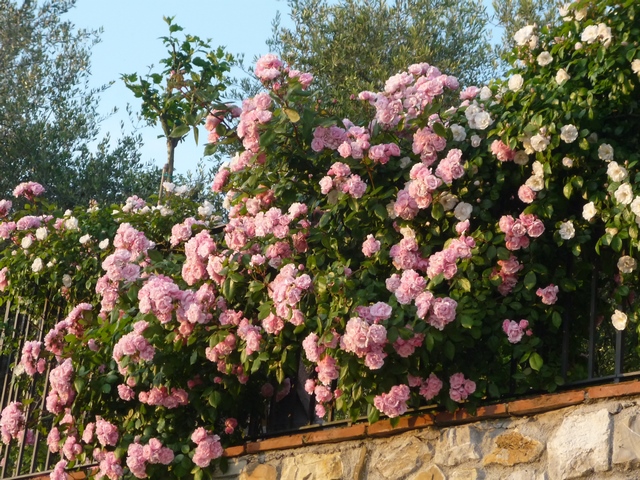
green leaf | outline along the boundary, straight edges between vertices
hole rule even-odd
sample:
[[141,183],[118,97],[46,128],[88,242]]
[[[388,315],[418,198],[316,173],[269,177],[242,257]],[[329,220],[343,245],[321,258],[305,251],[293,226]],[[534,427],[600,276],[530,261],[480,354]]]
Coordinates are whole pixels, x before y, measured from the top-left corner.
[[298,112],[292,109],[288,108],[283,108],[284,112],[289,119],[292,123],[296,123],[300,120],[300,116]]
[[543,360],[541,356],[537,353],[533,352],[529,358],[529,363],[531,367],[533,370],[538,371],[542,368],[543,364]]
[[446,137],[446,129],[443,124],[437,121],[433,123],[432,128],[434,132],[435,133],[439,136],[442,137]]
[[537,280],[536,274],[532,271],[531,271],[526,274],[526,275],[524,279],[524,284],[527,289],[530,290],[534,288],[536,284]]
[[187,134],[188,133],[190,129],[188,125],[180,125],[176,127],[175,127],[169,136],[172,138],[180,138]]

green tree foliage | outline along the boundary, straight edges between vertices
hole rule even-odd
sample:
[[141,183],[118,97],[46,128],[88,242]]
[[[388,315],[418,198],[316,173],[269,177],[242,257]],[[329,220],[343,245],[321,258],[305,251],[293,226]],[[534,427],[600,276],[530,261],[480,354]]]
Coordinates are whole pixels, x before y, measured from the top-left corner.
[[349,101],[349,94],[356,94],[364,90],[378,91],[383,89],[386,78],[413,63],[424,62],[436,65],[445,73],[457,76],[465,84],[476,83],[489,78],[492,71],[492,55],[487,28],[489,18],[484,6],[473,0],[397,0],[390,2],[382,0],[341,0],[335,3],[324,0],[288,0],[293,27],[287,28],[281,26],[277,17],[274,23],[273,37],[267,42],[270,48],[295,68],[312,72],[316,79],[314,85],[335,101],[335,107],[330,107],[331,111],[358,110],[354,102]]
[[527,25],[537,25],[538,27],[549,26],[556,26],[560,23],[559,8],[559,2],[552,0],[493,0],[492,4],[494,12],[494,18],[497,24],[503,29],[502,42],[497,48],[499,54],[503,54],[507,53],[516,45],[513,39],[514,34],[521,28]]
[[168,57],[161,60],[162,72],[149,72],[145,77],[134,74],[129,74],[122,77],[127,87],[142,101],[141,116],[151,125],[160,124],[167,144],[167,174],[170,181],[173,177],[175,149],[179,143],[185,139],[189,132],[193,131],[195,141],[198,143],[199,134],[198,126],[204,123],[207,116],[215,108],[228,108],[220,103],[220,95],[227,87],[226,75],[234,59],[220,47],[216,50],[212,50],[208,42],[196,36],[186,34],[182,40],[173,36],[174,33],[181,32],[183,28],[173,23],[173,17],[164,17],[169,27],[170,35],[161,38],[168,51]]
[[76,0],[52,0],[41,2],[30,0],[0,0],[0,62],[2,69],[0,76],[0,166],[3,173],[0,179],[0,191],[4,196],[19,182],[27,180],[37,181],[46,187],[48,196],[62,205],[68,206],[92,199],[102,202],[118,201],[133,193],[144,195],[150,193],[143,179],[159,175],[153,169],[141,163],[138,151],[140,138],[123,136],[112,148],[108,137],[101,140],[95,149],[89,148],[98,138],[99,131],[98,98],[103,89],[91,90],[88,86],[91,47],[98,41],[98,32],[76,29],[71,22],[65,20],[61,17],[74,6]]

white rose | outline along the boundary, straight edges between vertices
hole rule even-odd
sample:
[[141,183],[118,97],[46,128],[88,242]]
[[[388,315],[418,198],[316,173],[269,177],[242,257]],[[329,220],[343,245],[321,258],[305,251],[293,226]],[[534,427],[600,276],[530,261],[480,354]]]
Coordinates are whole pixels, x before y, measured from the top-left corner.
[[62,282],[65,287],[69,288],[72,284],[72,279],[70,275],[66,274],[64,274],[62,278]]
[[509,90],[514,91],[514,92],[518,91],[522,88],[524,81],[522,75],[518,74],[516,74],[509,78],[508,85]]
[[395,201],[394,203],[393,201],[386,205],[387,214],[390,219],[394,219],[398,217],[397,216],[395,213]]
[[615,329],[619,330],[620,331],[625,329],[627,322],[627,315],[619,310],[617,308],[614,313],[611,317],[612,323]]
[[454,124],[450,126],[450,128],[453,136],[453,140],[456,141],[463,141],[465,140],[467,135],[466,132],[465,128],[461,126],[458,124]]
[[199,215],[204,217],[208,217],[212,215],[214,210],[214,206],[209,201],[205,200],[202,206],[198,207],[198,213]]
[[31,235],[27,235],[22,239],[21,244],[22,248],[26,250],[27,249],[32,245],[33,241]]
[[100,241],[98,245],[101,250],[103,250],[107,248],[109,244],[109,239],[107,238],[103,239],[105,240]]
[[579,21],[583,20],[586,16],[588,10],[586,6],[585,8],[576,11],[574,15],[576,20]]
[[575,235],[575,228],[571,220],[566,222],[562,222],[559,229],[559,233],[561,237],[563,240],[567,240],[572,239]]
[[561,68],[556,74],[555,80],[558,85],[561,85],[565,82],[571,78],[568,74],[565,69]]
[[617,188],[614,194],[617,201],[621,204],[625,205],[629,205],[633,201],[634,197],[632,188],[630,184],[624,183]]
[[549,138],[540,134],[535,134],[530,140],[531,147],[536,151],[541,152],[545,150],[548,146],[550,142]]
[[176,195],[182,196],[189,192],[190,190],[191,189],[187,186],[185,185],[178,187],[176,187],[174,191]]
[[618,260],[617,265],[618,269],[623,273],[630,273],[634,271],[637,267],[637,261],[633,257],[627,256],[623,256]]
[[612,40],[612,35],[611,28],[607,26],[603,23],[599,23],[601,24],[598,24],[597,29],[598,37],[602,40],[603,44],[604,47],[608,47],[610,44]]
[[532,167],[532,174],[538,176],[544,176],[544,167],[542,163],[537,160],[533,162]]
[[581,35],[581,40],[589,44],[593,43],[598,37],[598,27],[595,25],[590,25],[585,28]]
[[159,209],[161,216],[163,216],[163,217],[172,215],[174,212],[173,210],[169,208],[164,205],[161,205]]
[[525,151],[520,150],[515,152],[514,159],[514,163],[518,165],[526,165],[530,159]]
[[165,191],[169,192],[173,192],[176,187],[175,184],[174,184],[170,182],[167,181],[163,182],[163,187]]
[[439,197],[439,202],[443,207],[445,211],[449,211],[453,209],[459,201],[458,198],[453,195],[449,193],[444,193]]
[[475,148],[479,146],[481,142],[481,137],[477,135],[473,135],[471,138],[471,145]]
[[525,185],[535,192],[536,192],[540,191],[544,189],[544,177],[537,175],[531,175],[533,176],[529,177],[525,183]]
[[600,159],[605,161],[609,161],[613,160],[614,154],[614,150],[612,146],[608,144],[604,143],[599,146],[598,153],[598,155]]
[[31,268],[34,273],[36,273],[40,272],[43,268],[44,267],[43,262],[41,258],[36,258],[32,264]]
[[631,68],[633,72],[639,75],[640,75],[640,59],[634,59],[631,63]]
[[473,120],[475,127],[471,127],[480,130],[484,130],[491,125],[493,121],[490,116],[488,112],[482,111],[473,116]]
[[400,167],[404,169],[405,168],[410,164],[411,164],[411,160],[410,157],[404,157],[400,159]]
[[473,208],[471,204],[465,202],[461,202],[454,208],[454,216],[461,222],[466,220],[470,218]]
[[597,210],[594,203],[592,202],[588,202],[583,208],[583,218],[588,221],[589,221],[597,214]]
[[565,157],[562,159],[562,163],[565,167],[570,168],[573,166],[573,162],[575,161],[569,157]]
[[516,32],[513,37],[515,41],[518,46],[524,46],[530,39],[533,34],[535,27],[534,25],[527,25]]
[[409,239],[414,240],[416,237],[415,231],[410,227],[409,226],[405,226],[400,228],[400,232],[403,236],[405,239]]
[[615,182],[620,182],[624,180],[627,176],[628,172],[625,168],[621,166],[615,161],[611,161],[607,167],[607,173],[611,180]]
[[549,64],[553,61],[553,58],[549,52],[545,51],[541,53],[540,53],[537,58],[537,63],[541,66],[545,66]]
[[636,196],[630,205],[631,210],[636,216],[640,216],[640,196]]
[[583,48],[583,44],[581,42],[577,42],[575,45],[575,50],[581,50]]
[[488,99],[492,98],[493,93],[492,92],[487,86],[483,86],[479,93],[479,98],[484,101],[488,100]]
[[72,214],[73,213],[72,210],[69,209],[65,210],[65,211],[63,215],[65,217],[70,217]]
[[[570,4],[564,4],[559,7],[559,15],[565,19],[569,14],[570,8]],[[564,20],[567,21],[569,20]]]
[[78,219],[75,217],[71,216],[65,220],[65,228],[69,230],[77,230],[78,228]]
[[575,141],[578,137],[578,130],[574,125],[570,124],[564,126],[561,128],[560,137],[563,141],[567,143],[571,143]]
[[40,241],[45,240],[48,235],[48,231],[46,227],[40,227],[36,229],[36,239]]
[[531,50],[533,50],[537,47],[539,38],[537,35],[532,35],[528,42],[528,45]]
[[89,234],[84,234],[86,235],[81,236],[79,240],[80,244],[85,244],[91,240],[91,235]]

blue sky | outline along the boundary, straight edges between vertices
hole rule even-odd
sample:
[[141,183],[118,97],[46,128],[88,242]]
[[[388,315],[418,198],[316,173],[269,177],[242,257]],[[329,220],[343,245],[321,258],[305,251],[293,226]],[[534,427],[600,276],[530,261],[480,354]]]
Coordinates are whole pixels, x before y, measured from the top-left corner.
[[[212,48],[223,45],[230,54],[245,53],[245,63],[250,63],[254,56],[268,53],[265,42],[271,35],[271,23],[279,10],[284,24],[289,20],[287,3],[283,0],[246,0],[235,2],[220,0],[198,1],[184,0],[180,2],[165,0],[77,0],[76,7],[65,16],[79,28],[94,29],[103,28],[101,42],[92,49],[91,86],[96,87],[114,81],[113,85],[101,96],[100,111],[105,116],[116,106],[120,112],[102,123],[102,133],[111,132],[113,138],[119,136],[121,120],[125,122],[125,130],[132,131],[135,127],[124,110],[128,102],[135,113],[140,109],[140,103],[124,85],[120,78],[121,74],[148,72],[148,67],[167,55],[159,38],[168,34],[168,28],[162,16],[175,16],[174,22],[184,28],[184,32],[210,39]],[[145,144],[141,152],[144,160],[155,160],[159,166],[163,165],[166,155],[164,140],[156,138],[161,132],[160,128],[145,127],[140,130]],[[194,138],[190,137],[176,149],[176,170],[182,173],[194,169],[202,155],[203,145],[195,146]]]

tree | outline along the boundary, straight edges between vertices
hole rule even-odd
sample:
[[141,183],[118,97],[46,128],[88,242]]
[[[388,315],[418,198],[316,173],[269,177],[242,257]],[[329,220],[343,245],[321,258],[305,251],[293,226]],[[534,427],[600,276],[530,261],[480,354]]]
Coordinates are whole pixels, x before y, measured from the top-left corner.
[[473,84],[490,78],[492,54],[486,27],[489,19],[485,7],[472,0],[396,0],[392,2],[381,0],[342,0],[336,3],[325,0],[288,0],[294,25],[291,29],[280,26],[278,16],[274,22],[273,37],[267,42],[270,48],[295,68],[311,72],[315,78],[314,85],[332,98],[335,106],[329,106],[331,111],[344,111],[345,106],[353,111],[354,105],[348,96],[364,90],[378,91],[383,89],[385,80],[411,63],[427,62],[439,68],[444,73],[457,76],[463,84]]
[[140,141],[138,137],[123,137],[114,149],[110,150],[109,137],[103,138],[95,152],[88,147],[98,138],[99,130],[98,99],[102,89],[92,90],[88,87],[91,48],[99,39],[97,31],[77,30],[72,23],[62,19],[62,15],[74,6],[76,0],[52,0],[41,2],[30,0],[0,0],[0,63],[4,66],[0,75],[0,164],[3,174],[0,180],[0,194],[7,195],[16,184],[26,180],[37,181],[45,186],[49,197],[66,207],[91,198],[103,203],[120,200],[132,193],[146,194],[151,192],[136,179],[157,175],[151,167],[142,164],[137,152]]
[[494,18],[498,25],[503,28],[502,42],[497,49],[499,54],[503,54],[508,52],[515,46],[514,35],[519,29],[528,25],[537,25],[538,27],[559,25],[560,21],[558,2],[551,0],[493,0],[492,4],[494,11]]
[[170,182],[173,176],[175,153],[175,148],[192,130],[196,144],[199,138],[198,126],[204,123],[207,116],[216,109],[227,110],[227,106],[220,103],[220,93],[226,89],[227,82],[225,74],[229,71],[233,58],[220,47],[216,50],[211,50],[208,41],[203,40],[197,36],[185,35],[182,41],[172,35],[184,29],[173,23],[173,17],[164,17],[169,27],[170,35],[161,38],[170,55],[160,61],[164,68],[160,73],[152,72],[143,77],[136,74],[129,74],[122,77],[126,85],[142,103],[141,116],[151,125],[160,124],[166,141],[167,149],[167,176]]

